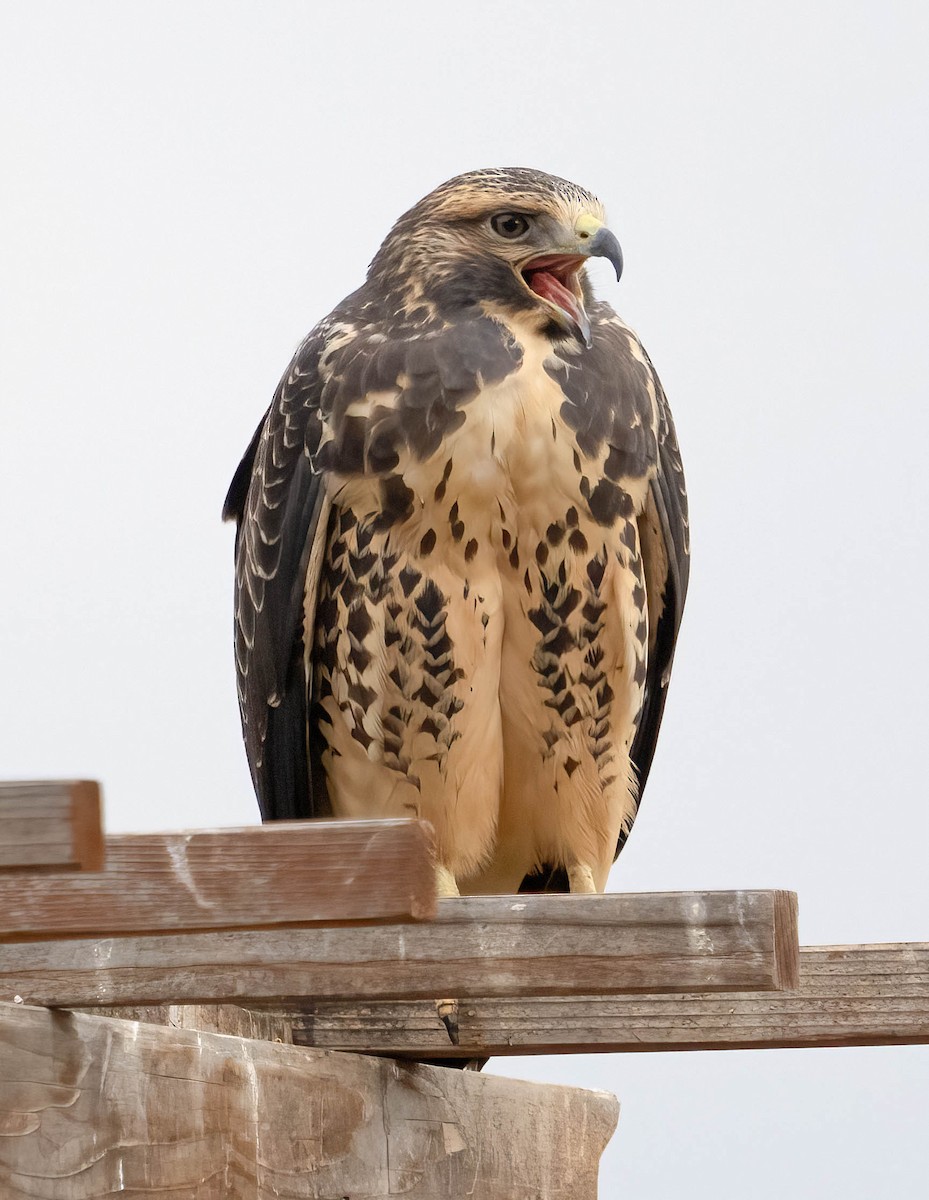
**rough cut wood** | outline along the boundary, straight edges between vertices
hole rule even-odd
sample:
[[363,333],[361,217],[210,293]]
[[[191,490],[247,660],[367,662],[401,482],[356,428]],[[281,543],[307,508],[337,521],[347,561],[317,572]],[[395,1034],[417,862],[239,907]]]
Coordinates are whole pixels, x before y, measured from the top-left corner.
[[455,1200],[468,1196],[488,1200],[596,1200],[598,1162],[618,1119],[618,1103],[607,1093],[527,1083],[468,1072],[372,1059],[18,1006],[0,1005],[0,1194],[7,1200],[84,1200],[124,1193],[138,1198],[171,1196],[192,1200],[362,1199]]
[[104,861],[104,842],[101,819],[100,789],[97,783],[89,781],[49,781],[45,782],[0,782],[0,873],[11,870],[71,870],[100,871]]
[[87,935],[120,935],[145,932],[268,927],[295,923],[353,921],[397,921],[429,917],[435,912],[436,894],[430,825],[414,820],[380,821],[298,821],[227,830],[148,835],[122,835],[106,838],[107,866],[101,873],[39,874],[14,873],[0,876],[0,940]]
[[790,896],[769,891],[622,895],[489,897],[443,900],[435,922],[403,926],[298,929],[156,937],[20,943],[6,947],[0,959],[0,999],[69,1007],[233,1001],[280,1005],[286,998],[431,999],[438,997],[560,995],[632,992],[775,989],[795,984],[798,963],[783,948],[796,944],[796,910]]
[[263,1012],[227,1005],[151,1010],[147,1018],[194,1028],[269,1038],[317,1047],[420,1058],[437,1056],[471,1058],[517,1054],[894,1045],[929,1043],[929,944],[906,944],[810,947],[800,949],[800,988],[797,992],[669,995],[563,998],[477,999],[459,1007],[460,1045],[452,1048],[433,1005],[427,1002],[317,1003],[300,1012]]

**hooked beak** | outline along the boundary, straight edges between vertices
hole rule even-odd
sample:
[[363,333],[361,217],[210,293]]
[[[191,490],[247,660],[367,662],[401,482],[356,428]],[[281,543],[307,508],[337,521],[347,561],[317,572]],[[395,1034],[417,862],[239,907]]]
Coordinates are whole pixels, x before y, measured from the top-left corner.
[[589,241],[587,253],[589,257],[604,257],[613,265],[618,282],[621,278],[623,267],[623,257],[620,245],[615,235],[605,226],[601,225]]
[[576,221],[574,245],[570,250],[534,258],[521,266],[521,274],[528,287],[551,307],[558,322],[589,349],[592,344],[590,324],[583,302],[583,294],[579,274],[586,261],[592,257],[604,257],[610,261],[616,272],[616,279],[620,279],[623,267],[622,251],[615,235],[597,218],[585,213]]

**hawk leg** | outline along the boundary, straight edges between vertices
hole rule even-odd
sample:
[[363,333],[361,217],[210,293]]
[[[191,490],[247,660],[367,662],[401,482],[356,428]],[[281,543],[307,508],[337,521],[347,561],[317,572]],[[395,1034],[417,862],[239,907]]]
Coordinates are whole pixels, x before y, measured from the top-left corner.
[[598,892],[591,867],[584,864],[575,864],[567,869],[570,893],[597,894]]
[[439,899],[443,898],[460,897],[460,892],[454,874],[444,865],[438,864],[436,868],[437,891]]

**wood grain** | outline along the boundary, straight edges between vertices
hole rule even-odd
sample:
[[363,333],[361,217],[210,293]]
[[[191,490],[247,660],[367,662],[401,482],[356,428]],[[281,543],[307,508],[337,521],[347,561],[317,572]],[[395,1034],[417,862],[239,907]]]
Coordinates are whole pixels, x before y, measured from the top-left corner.
[[89,781],[0,782],[0,874],[10,871],[72,870],[101,871],[105,859],[99,784]]
[[498,1200],[596,1200],[598,1161],[615,1127],[619,1106],[610,1094],[521,1082],[475,1073],[379,1060],[20,1006],[0,1005],[0,1195],[9,1200],[83,1200],[124,1193],[138,1198],[175,1196],[190,1200],[294,1200],[327,1198],[454,1200],[467,1196]]
[[436,895],[431,826],[414,820],[362,821],[315,821],[281,822],[247,828],[148,835],[120,835],[106,838],[106,868],[100,873],[36,874],[18,872],[0,876],[0,940],[88,935],[120,935],[145,932],[270,927],[293,923],[406,920],[430,917],[435,912]]
[[319,1047],[418,1058],[445,1057],[480,1058],[496,1055],[904,1045],[929,1043],[929,943],[808,947],[800,951],[800,987],[796,992],[665,995],[565,998],[475,999],[459,1007],[460,1045],[452,1048],[433,1005],[427,1002],[315,1003],[301,1012],[254,1012],[231,1005],[165,1009],[148,1017],[191,1027],[270,1038]]
[[788,966],[778,948],[790,936],[779,927],[790,908],[772,891],[585,896],[475,897],[440,901],[435,921],[415,925],[275,930],[20,943],[7,946],[0,960],[0,998],[63,1007],[176,1004],[227,1001],[279,1004],[287,998],[432,999],[439,996],[468,997],[774,989],[782,987]]

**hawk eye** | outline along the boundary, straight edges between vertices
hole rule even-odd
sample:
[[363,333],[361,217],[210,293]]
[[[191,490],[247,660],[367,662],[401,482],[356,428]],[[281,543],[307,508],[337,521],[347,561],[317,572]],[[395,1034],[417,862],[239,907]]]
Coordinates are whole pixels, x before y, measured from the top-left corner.
[[497,235],[510,240],[518,238],[525,234],[529,228],[529,221],[523,214],[506,212],[497,214],[492,217],[490,223],[493,230]]

